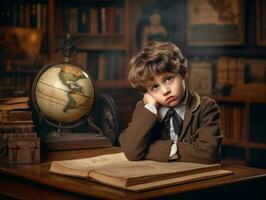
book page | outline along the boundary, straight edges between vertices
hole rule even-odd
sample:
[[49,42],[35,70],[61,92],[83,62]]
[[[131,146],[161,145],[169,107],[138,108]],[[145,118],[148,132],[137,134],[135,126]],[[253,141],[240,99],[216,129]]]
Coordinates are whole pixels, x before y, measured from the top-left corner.
[[172,177],[183,176],[189,174],[191,174],[218,169],[222,168],[220,164],[201,164],[197,163],[179,162],[159,162],[147,160],[141,161],[129,161],[125,162],[115,163],[111,165],[109,164],[103,168],[99,169],[99,168],[93,173],[96,173],[111,177],[127,180],[127,184],[136,184],[140,182],[144,182],[159,179],[163,179]]
[[60,174],[78,177],[90,177],[94,178],[98,180],[103,179],[107,180],[107,179],[111,182],[118,181],[120,184],[128,186],[151,181],[156,180],[163,179],[191,174],[213,170],[221,168],[220,164],[201,164],[197,163],[177,162],[160,162],[148,160],[134,161],[130,161],[125,157],[124,153],[118,153],[114,154],[109,154],[90,158],[70,160],[60,161],[53,161],[50,170],[52,172]]
[[[63,174],[71,176],[71,175],[76,176],[82,177],[89,173],[89,171],[100,168],[105,167],[108,165],[111,165],[115,163],[120,163],[128,160],[126,158],[124,154],[125,153],[117,153],[115,154],[110,154],[99,156],[89,158],[58,161],[52,161],[50,172],[58,173],[59,174]],[[81,173],[77,172],[79,171],[83,171]]]
[[224,170],[214,170],[212,171],[204,172],[190,175],[162,180],[146,183],[135,185],[124,188],[125,189],[137,192],[140,192],[149,190],[156,189],[168,186],[184,184],[185,183],[189,183],[201,180],[203,180],[218,177],[225,176],[233,174],[233,172],[232,171]]

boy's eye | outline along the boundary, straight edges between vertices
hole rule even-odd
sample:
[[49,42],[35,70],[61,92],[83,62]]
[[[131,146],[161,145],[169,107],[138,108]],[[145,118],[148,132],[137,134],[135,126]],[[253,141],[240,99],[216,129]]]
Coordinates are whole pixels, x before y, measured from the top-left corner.
[[154,91],[158,89],[159,85],[153,85],[151,88],[152,91]]
[[165,81],[166,79],[166,82],[170,82],[173,78],[172,76],[167,76],[169,77],[166,77]]

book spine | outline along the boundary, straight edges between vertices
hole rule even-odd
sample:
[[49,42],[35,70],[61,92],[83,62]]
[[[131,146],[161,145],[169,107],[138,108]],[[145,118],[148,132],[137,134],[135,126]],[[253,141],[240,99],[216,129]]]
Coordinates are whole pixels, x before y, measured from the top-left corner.
[[72,33],[77,33],[78,31],[78,9],[76,8],[70,7],[68,11],[69,11],[69,32]]
[[[23,4],[19,4],[19,14],[17,15],[19,23],[18,23],[20,27],[24,27],[25,26],[24,21],[25,17],[24,19],[24,15],[26,15],[23,11],[24,9],[24,8]],[[30,14],[26,14],[28,15]]]
[[5,133],[3,134],[3,138],[4,140],[13,139],[21,139],[28,138],[26,139],[31,138],[37,138],[37,133],[35,132],[29,132],[27,133]]
[[105,72],[106,74],[105,69],[106,61],[106,57],[102,51],[99,55],[99,59],[98,63],[99,61],[98,74],[98,81],[102,81],[105,80]]
[[0,125],[0,132],[2,135],[3,137],[3,134],[12,133],[17,134],[24,133],[28,133],[35,132],[35,126],[31,125],[5,125],[4,123]]
[[107,32],[106,29],[106,8],[105,7],[101,7],[101,17],[100,15],[101,19],[101,33],[105,34]]
[[36,21],[37,19],[36,24],[36,28],[40,30],[42,29],[42,15],[41,17],[42,13],[42,9],[41,11],[42,7],[42,5],[43,4],[39,3],[37,5],[37,14]]
[[98,32],[98,26],[97,13],[97,9],[95,8],[91,8],[90,11],[90,33],[93,34],[97,34]]
[[56,14],[56,18],[55,20],[57,21],[55,21],[57,33],[62,33],[63,31],[63,23],[64,25],[63,18],[64,20],[63,11],[63,3],[61,2],[57,2],[56,7],[57,12],[54,14]]
[[66,32],[64,33],[69,32],[69,5],[66,3],[64,3],[63,6],[63,31]]
[[14,26],[18,26],[17,16],[18,12],[18,5],[17,4],[13,4],[12,7],[11,16],[12,14],[12,20],[11,24]]
[[31,4],[30,9],[30,27],[32,28],[36,28],[37,26],[37,4]]
[[85,8],[80,7],[79,9],[78,16],[78,32],[83,33],[88,32],[87,27],[88,22],[87,21],[88,17],[87,19],[87,9]]
[[91,51],[88,53],[87,62],[88,63],[87,68],[88,72],[91,74],[93,79],[96,80],[97,80],[98,76],[98,69],[97,67],[99,66],[98,61],[98,53],[93,51]]
[[220,57],[218,58],[217,67],[217,84],[220,85],[224,85],[228,83],[228,73],[227,75],[228,67],[228,61],[227,63],[228,58],[226,57]]
[[97,7],[97,21],[96,19],[97,23],[97,31],[98,33],[102,33],[102,16],[101,7]]
[[22,13],[21,14],[23,17],[23,21],[21,26],[28,27],[30,27],[31,13],[31,5],[27,3],[28,4],[21,5],[21,9]]

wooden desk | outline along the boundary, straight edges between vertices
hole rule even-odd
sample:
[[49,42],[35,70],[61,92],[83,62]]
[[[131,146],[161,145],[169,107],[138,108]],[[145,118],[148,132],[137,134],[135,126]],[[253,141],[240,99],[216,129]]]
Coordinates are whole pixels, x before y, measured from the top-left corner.
[[105,148],[101,149],[82,150],[70,151],[65,151],[53,152],[43,155],[43,161],[41,164],[27,165],[8,165],[2,161],[0,164],[0,199],[10,197],[20,199],[65,199],[87,199],[90,197],[94,198],[113,199],[141,199],[150,198],[185,199],[223,199],[227,198],[232,199],[232,197],[239,199],[265,199],[266,193],[266,169],[259,169],[240,166],[224,165],[224,168],[232,171],[236,174],[233,175],[185,184],[181,185],[173,186],[151,191],[136,193],[107,186],[94,182],[86,180],[57,175],[48,172],[51,160],[74,159],[94,156],[109,153],[119,152],[120,148]]

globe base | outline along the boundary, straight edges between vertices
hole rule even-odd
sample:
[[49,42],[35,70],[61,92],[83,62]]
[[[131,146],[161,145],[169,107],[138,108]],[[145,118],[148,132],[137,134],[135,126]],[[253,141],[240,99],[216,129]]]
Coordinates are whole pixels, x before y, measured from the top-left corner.
[[81,149],[105,147],[111,147],[112,145],[108,139],[104,136],[99,135],[92,132],[90,133],[69,133],[51,132],[51,133],[43,137],[42,138],[42,144],[44,149],[51,150],[62,150]]

